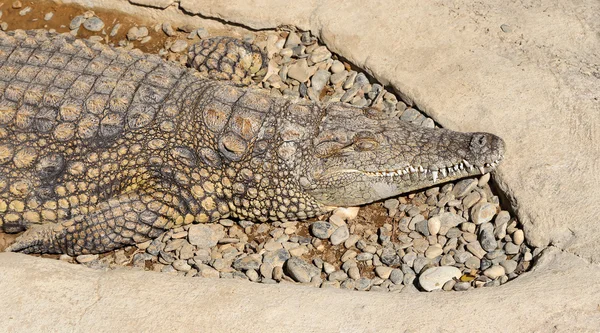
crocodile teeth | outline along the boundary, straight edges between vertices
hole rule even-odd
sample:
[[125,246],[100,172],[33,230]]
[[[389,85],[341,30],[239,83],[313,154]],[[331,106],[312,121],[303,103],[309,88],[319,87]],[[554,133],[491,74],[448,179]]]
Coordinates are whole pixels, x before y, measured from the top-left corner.
[[481,173],[484,174],[485,172],[485,170],[483,166],[480,166],[478,167]]
[[458,165],[454,165],[454,167],[453,167],[455,171],[458,171],[459,170],[459,166]]
[[464,164],[461,162],[459,166],[459,167],[461,170],[464,169]]
[[424,172],[424,170],[422,166],[420,164],[418,168],[419,172]]
[[444,168],[440,170],[440,171],[445,179],[446,175],[447,177],[446,169]]
[[416,172],[416,169],[412,166],[409,167],[410,172]]
[[433,182],[437,182],[436,181],[438,177],[438,172],[436,171],[432,171],[433,181]]

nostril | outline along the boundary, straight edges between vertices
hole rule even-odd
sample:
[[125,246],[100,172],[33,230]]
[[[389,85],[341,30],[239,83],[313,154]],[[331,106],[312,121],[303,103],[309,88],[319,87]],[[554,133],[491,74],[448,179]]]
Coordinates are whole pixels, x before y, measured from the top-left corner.
[[471,141],[471,148],[474,148],[486,146],[488,142],[487,143],[487,138],[485,134],[481,133],[475,133],[472,138]]

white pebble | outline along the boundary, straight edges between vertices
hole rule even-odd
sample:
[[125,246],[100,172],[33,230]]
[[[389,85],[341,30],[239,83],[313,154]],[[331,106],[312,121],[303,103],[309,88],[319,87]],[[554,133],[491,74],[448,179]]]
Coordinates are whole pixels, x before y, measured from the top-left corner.
[[454,278],[460,278],[461,272],[458,268],[451,266],[442,266],[440,267],[432,267],[428,269],[419,276],[419,283],[422,288],[427,291],[432,291],[441,289],[445,283]]
[[505,269],[503,266],[499,265],[495,265],[489,268],[484,271],[484,275],[492,279],[495,279],[505,274]]
[[524,239],[524,234],[523,230],[519,229],[513,233],[513,242],[517,245],[519,245],[523,243]]

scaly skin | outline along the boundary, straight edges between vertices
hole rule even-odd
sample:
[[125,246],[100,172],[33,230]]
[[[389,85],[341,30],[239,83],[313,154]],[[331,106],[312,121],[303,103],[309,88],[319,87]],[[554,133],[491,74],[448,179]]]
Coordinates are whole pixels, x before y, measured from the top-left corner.
[[[324,106],[272,98],[259,91],[201,77],[197,72],[140,52],[119,50],[66,36],[21,31],[0,35],[0,224],[6,233],[27,230],[8,250],[29,253],[66,253],[70,255],[105,252],[156,237],[165,230],[190,223],[205,223],[229,216],[257,221],[305,219],[326,212],[336,206],[359,205],[466,176],[488,171],[502,158],[504,144],[500,138],[487,133],[461,133],[439,129],[426,129],[391,118],[372,108],[359,108],[337,103]],[[234,57],[233,70],[244,60]],[[208,68],[231,68],[213,64]]]

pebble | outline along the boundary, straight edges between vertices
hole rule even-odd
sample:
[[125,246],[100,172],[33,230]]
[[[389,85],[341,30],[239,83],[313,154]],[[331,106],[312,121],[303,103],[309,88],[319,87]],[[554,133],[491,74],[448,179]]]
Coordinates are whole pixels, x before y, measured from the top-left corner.
[[331,58],[331,52],[324,46],[320,46],[316,48],[315,48],[311,54],[309,58],[311,62],[316,63],[327,60],[327,59]]
[[470,282],[457,282],[453,287],[454,290],[457,291],[464,291],[468,290],[471,286]]
[[19,0],[15,1],[12,4],[12,8],[15,9],[19,9],[23,6],[22,5],[21,1],[17,1]]
[[287,74],[287,76],[300,82],[307,82],[312,74],[312,70],[308,66],[307,59],[300,59],[294,64],[289,67]]
[[334,74],[340,73],[344,71],[345,70],[345,66],[344,65],[341,61],[337,60],[334,60],[330,68],[330,71]]
[[79,16],[75,16],[71,21],[69,26],[70,30],[75,30],[79,28],[83,23],[86,19],[85,16],[81,15],[77,15]]
[[341,217],[345,220],[347,221],[352,220],[356,218],[359,212],[360,207],[339,207],[341,208],[337,208],[333,211],[333,215],[337,215]]
[[492,279],[495,279],[505,274],[505,269],[503,266],[499,265],[495,265],[489,268],[484,271],[484,275]]
[[330,223],[322,221],[318,221],[313,223],[310,226],[310,230],[312,235],[320,239],[328,239],[332,234],[334,230],[334,229]]
[[84,28],[90,31],[95,32],[101,31],[104,27],[105,25],[103,21],[99,18],[94,16],[94,17],[89,18],[83,22],[83,24]]
[[439,217],[433,217],[428,220],[427,221],[427,227],[430,235],[436,235],[440,232],[441,226],[441,221]]
[[32,8],[28,6],[29,7],[26,7],[20,11],[19,10],[19,14],[20,16],[24,16],[27,15],[30,11],[31,13]]
[[505,274],[509,274],[514,272],[516,269],[518,265],[518,264],[516,261],[512,260],[505,260],[499,263],[505,270]]
[[371,280],[367,278],[363,277],[355,281],[355,288],[360,291],[364,291],[368,290],[371,285]]
[[299,35],[298,34],[294,32],[290,32],[288,36],[284,45],[285,48],[293,48],[299,46],[302,42]]
[[388,279],[394,269],[390,267],[384,266],[379,266],[375,268],[375,273],[380,277],[383,279]]
[[515,245],[521,245],[524,241],[524,234],[523,230],[519,229],[515,231],[512,236],[512,239]]
[[271,265],[275,267],[279,267],[283,266],[286,261],[291,257],[290,253],[285,249],[281,248],[277,250],[265,253],[263,257],[263,263],[266,263]]
[[458,182],[453,188],[452,192],[455,197],[460,199],[464,197],[474,190],[477,186],[478,184],[477,180],[473,179],[463,179]]
[[480,259],[481,259],[485,256],[486,252],[481,246],[479,243],[470,243],[468,244],[467,245],[467,250]]
[[426,291],[430,291],[442,289],[443,285],[450,280],[454,278],[458,279],[462,275],[460,270],[458,268],[450,266],[443,266],[439,267],[432,267],[424,271],[419,277],[419,285]]
[[97,254],[87,254],[85,255],[80,255],[75,258],[78,263],[82,264],[89,263],[99,258],[99,255]]
[[312,76],[311,81],[311,85],[314,90],[318,94],[322,91],[326,84],[329,80],[331,75],[328,71],[320,69],[320,70],[315,71],[317,72]]
[[492,223],[487,222],[480,225],[479,235],[479,239],[481,246],[485,251],[489,252],[495,250],[497,246],[497,242],[494,236],[494,228]]
[[431,246],[425,251],[425,254],[426,258],[433,259],[443,254],[443,250],[441,245],[439,244],[435,244]]
[[480,224],[491,221],[496,213],[496,206],[490,203],[485,202],[483,203],[479,203],[471,208],[471,216],[475,224]]
[[2,31],[6,31],[8,28],[8,24],[7,22],[4,22],[0,23],[0,28]]
[[258,281],[259,277],[259,276],[256,270],[252,269],[250,269],[246,271],[246,275],[250,281],[254,281],[252,282]]
[[300,258],[292,257],[286,261],[284,268],[286,273],[291,277],[294,281],[302,283],[309,283],[313,277],[319,274],[318,269],[314,266],[310,265]]
[[175,53],[178,53],[183,51],[187,49],[188,45],[186,41],[184,40],[178,39],[171,45],[170,50]]
[[337,245],[342,243],[348,239],[350,235],[348,227],[344,225],[338,228],[331,234],[330,239],[332,245]]
[[222,226],[217,225],[194,224],[189,227],[188,234],[188,240],[190,244],[195,245],[199,248],[208,248],[213,247],[217,244],[219,240],[225,236],[224,230]]
[[507,242],[504,247],[506,254],[512,255],[513,254],[517,254],[519,251],[519,246],[511,242]]

